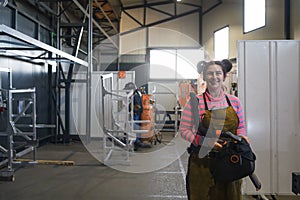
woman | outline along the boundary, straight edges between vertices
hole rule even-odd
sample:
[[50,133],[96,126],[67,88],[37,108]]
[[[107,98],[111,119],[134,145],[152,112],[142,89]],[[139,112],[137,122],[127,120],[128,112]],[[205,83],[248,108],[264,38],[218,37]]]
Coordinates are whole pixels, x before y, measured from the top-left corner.
[[[229,60],[224,60],[220,61],[201,62],[198,66],[198,71],[203,72],[203,78],[207,84],[207,90],[202,94],[197,96],[198,100],[197,104],[200,118],[199,119],[199,126],[195,128],[195,123],[193,119],[193,114],[191,100],[186,104],[181,116],[180,129],[181,137],[190,142],[192,146],[188,149],[190,153],[186,181],[188,200],[238,200],[242,199],[241,190],[241,180],[225,183],[215,181],[211,174],[214,163],[214,159],[210,157],[208,153],[212,149],[215,151],[223,147],[221,141],[216,139],[221,131],[229,131],[237,135],[246,136],[246,131],[244,113],[238,98],[232,95],[226,94],[223,89],[223,83],[225,80],[227,72],[231,71],[232,65]],[[206,152],[205,156],[202,152]]]

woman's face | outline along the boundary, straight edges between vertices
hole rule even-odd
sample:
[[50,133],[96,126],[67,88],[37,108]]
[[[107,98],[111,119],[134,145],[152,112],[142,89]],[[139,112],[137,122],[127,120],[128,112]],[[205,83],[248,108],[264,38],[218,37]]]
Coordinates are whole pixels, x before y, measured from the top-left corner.
[[216,64],[214,65],[210,65],[207,69],[207,70],[205,74],[205,79],[207,83],[207,86],[209,90],[213,90],[215,91],[222,88],[222,86],[224,79],[224,74],[220,65],[216,65]]

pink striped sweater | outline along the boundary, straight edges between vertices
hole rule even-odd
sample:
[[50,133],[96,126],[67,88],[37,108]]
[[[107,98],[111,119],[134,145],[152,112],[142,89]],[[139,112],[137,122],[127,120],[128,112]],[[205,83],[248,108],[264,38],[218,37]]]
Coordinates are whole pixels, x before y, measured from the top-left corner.
[[[181,117],[179,130],[181,134],[182,138],[196,145],[198,145],[199,137],[203,137],[204,136],[196,135],[197,130],[194,130],[193,123],[190,100],[188,101],[185,106],[181,114]],[[219,98],[214,98],[207,92],[205,92],[205,93],[201,95],[197,95],[199,101],[198,108],[200,117],[205,111],[205,106],[204,102],[203,95],[205,95],[207,104],[209,110],[214,109],[224,108],[228,107],[228,104],[225,97],[225,93],[221,94]],[[247,135],[246,130],[246,125],[245,120],[244,113],[240,100],[235,96],[234,95],[226,94],[228,97],[234,110],[236,111],[239,121],[239,123],[237,133],[238,135],[242,135],[246,136]]]

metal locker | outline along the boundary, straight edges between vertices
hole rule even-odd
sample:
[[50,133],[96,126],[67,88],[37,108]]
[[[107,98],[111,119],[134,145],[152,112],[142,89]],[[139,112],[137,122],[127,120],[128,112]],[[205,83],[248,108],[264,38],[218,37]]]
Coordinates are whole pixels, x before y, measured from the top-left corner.
[[[299,103],[300,89],[299,79],[300,73],[299,53],[300,41],[285,40],[257,41],[252,41],[238,41],[238,55],[237,59],[238,69],[238,94],[244,107],[247,126],[247,131],[253,148],[257,156],[256,168],[255,172],[261,180],[262,184],[261,194],[292,194],[292,172],[296,171],[300,171],[299,149],[300,139],[299,125],[300,119]],[[248,179],[245,178],[244,193],[249,194],[258,194]]]

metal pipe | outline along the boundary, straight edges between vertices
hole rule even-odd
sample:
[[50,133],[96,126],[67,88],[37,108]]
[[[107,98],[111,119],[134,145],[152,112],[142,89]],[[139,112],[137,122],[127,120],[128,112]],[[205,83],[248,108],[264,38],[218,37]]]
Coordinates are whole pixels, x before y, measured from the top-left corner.
[[87,71],[87,75],[86,80],[87,78],[87,83],[86,88],[87,86],[87,90],[86,103],[87,101],[86,108],[86,142],[89,143],[91,135],[91,99],[92,85],[91,78],[92,80],[93,60],[93,49],[92,51],[93,45],[92,46],[93,40],[93,25],[92,20],[93,14],[92,3],[93,5],[93,0],[89,0],[89,11],[88,30],[88,63],[89,65]]
[[2,146],[0,144],[0,151],[4,152],[2,153],[7,153],[7,149],[6,149]]
[[108,132],[105,133],[120,145],[123,147],[126,147],[126,144],[121,141],[110,133]]
[[203,30],[203,21],[202,6],[199,10],[199,28],[198,32],[199,36],[198,34],[199,39],[198,40],[200,41],[198,41],[201,46],[203,46],[203,32],[202,34]]
[[285,39],[291,39],[291,1],[289,0],[285,0],[284,7],[285,5],[285,11],[284,15],[285,25],[284,23],[285,31]]
[[35,39],[20,32],[16,30],[1,24],[0,27],[0,34],[4,34],[8,36],[13,38],[17,38],[19,40],[29,44],[32,44],[37,47],[42,49],[53,53],[53,55],[56,55],[74,62],[87,67],[88,65],[89,64],[85,61],[75,57],[67,53],[57,49],[53,47]]
[[[55,132],[55,136],[54,140],[57,144],[58,136],[60,133],[61,120],[60,111],[61,108],[60,103],[60,95],[61,93],[60,84],[61,75],[60,70],[60,63],[56,63],[56,68],[55,85],[53,93],[52,91],[52,96],[55,104],[56,114],[55,122],[56,126]],[[61,49],[62,45],[62,40],[60,36],[62,31],[60,28],[61,22],[61,15],[59,15],[60,11],[60,6],[61,2],[57,2],[56,7],[57,5],[56,9],[58,18],[57,20],[56,27],[57,32],[56,33],[56,38],[57,48],[60,49]],[[56,54],[56,58],[59,58],[58,54],[57,56]]]

